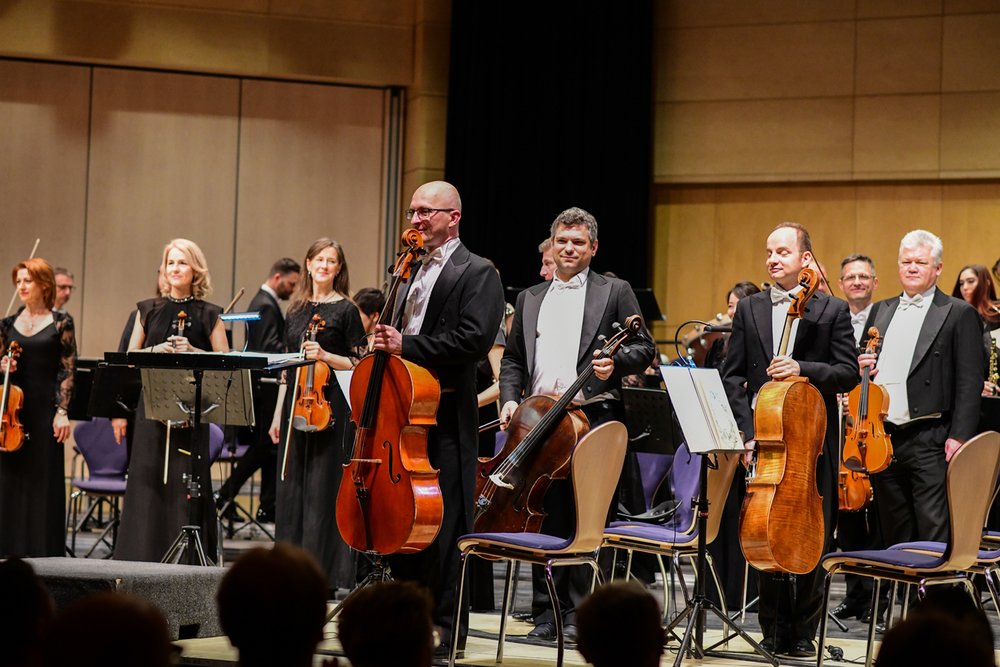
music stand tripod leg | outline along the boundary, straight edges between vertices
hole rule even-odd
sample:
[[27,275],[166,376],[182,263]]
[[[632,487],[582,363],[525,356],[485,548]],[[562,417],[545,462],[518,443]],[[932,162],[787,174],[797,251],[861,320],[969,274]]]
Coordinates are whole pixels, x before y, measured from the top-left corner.
[[372,570],[361,583],[347,595],[343,601],[327,614],[325,623],[332,621],[340,612],[344,603],[348,601],[360,591],[368,586],[392,580],[391,572],[391,568],[383,555],[379,554],[375,554],[375,560]]

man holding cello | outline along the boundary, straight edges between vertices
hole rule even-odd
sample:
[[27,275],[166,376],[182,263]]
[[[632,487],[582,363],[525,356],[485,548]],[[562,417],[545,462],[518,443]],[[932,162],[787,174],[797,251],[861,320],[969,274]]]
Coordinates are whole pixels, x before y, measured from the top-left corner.
[[[839,455],[837,394],[850,391],[859,381],[855,341],[847,302],[819,292],[812,297],[801,319],[794,320],[786,355],[776,356],[792,297],[799,292],[798,275],[813,259],[811,241],[807,230],[801,224],[786,222],[777,226],[767,239],[767,269],[775,287],[741,300],[736,308],[723,379],[729,401],[748,449],[755,449],[754,413],[757,392],[769,381],[804,376],[821,393],[826,410],[827,420],[822,452],[817,462],[816,485],[822,500],[824,553],[833,550],[832,534],[835,526],[838,502],[837,481]],[[762,645],[768,652],[806,658],[815,655],[814,639],[822,611],[822,570],[818,565],[810,573],[799,575],[795,586],[782,582],[771,572],[759,572],[759,620],[764,638]],[[798,536],[788,535],[788,540],[796,540]]]
[[[417,580],[430,588],[434,597],[434,622],[444,630],[438,649],[444,656],[451,643],[452,622],[459,565],[458,537],[471,532],[478,453],[478,416],[475,365],[488,354],[504,314],[504,297],[499,277],[492,265],[466,248],[459,239],[459,223],[462,216],[462,201],[455,187],[441,180],[424,184],[415,191],[405,215],[423,239],[426,252],[421,266],[400,289],[393,320],[400,326],[377,325],[373,346],[437,372],[441,393],[436,425],[430,429],[427,442],[430,464],[441,472],[439,478],[444,507],[442,526],[438,536],[427,549],[413,554],[391,556],[390,562],[395,578]],[[462,610],[459,647],[464,650],[468,607]]]

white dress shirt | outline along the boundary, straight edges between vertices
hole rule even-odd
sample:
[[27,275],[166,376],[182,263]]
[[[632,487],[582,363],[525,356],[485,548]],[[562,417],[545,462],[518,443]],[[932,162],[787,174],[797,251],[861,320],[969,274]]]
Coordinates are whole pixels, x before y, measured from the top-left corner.
[[[785,298],[784,294],[790,297],[796,295],[801,291],[802,287],[798,285],[787,293],[776,285],[771,287],[772,311],[772,352],[774,356],[778,355],[780,343],[791,302],[790,298]],[[786,355],[792,356],[799,323],[799,318],[793,320]]]
[[[885,335],[877,365],[878,373],[876,381],[885,388],[889,395],[888,421],[900,426],[914,420],[910,416],[906,383],[918,338],[936,288],[932,287],[929,291],[914,297],[920,303],[908,304],[905,292],[901,297]],[[922,416],[920,419],[939,417],[940,413]]]
[[[540,305],[535,334],[535,352],[530,395],[546,395],[561,396],[577,378],[577,360],[580,344],[589,271],[589,266],[565,283],[555,275]],[[582,401],[582,391],[575,398]]]
[[859,344],[865,331],[864,327],[872,308],[873,304],[869,303],[867,306],[856,314],[851,314],[851,322],[853,327],[856,344]]
[[443,268],[459,244],[458,237],[449,240],[422,258],[422,266],[414,277],[407,296],[407,300],[404,309],[404,327],[402,333],[406,335],[415,335],[419,334],[425,317],[430,295]]

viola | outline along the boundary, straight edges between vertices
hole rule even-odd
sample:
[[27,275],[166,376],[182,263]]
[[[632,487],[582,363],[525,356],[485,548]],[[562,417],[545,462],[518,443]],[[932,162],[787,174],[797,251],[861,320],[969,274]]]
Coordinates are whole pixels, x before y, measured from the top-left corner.
[[873,498],[873,492],[869,476],[867,474],[848,470],[842,460],[840,464],[838,490],[839,511],[854,512],[867,508]]
[[[791,377],[783,380],[773,380],[763,385],[758,393],[754,418],[757,458],[755,475],[748,485],[740,517],[740,543],[747,561],[759,570],[803,574],[815,569],[824,551],[824,522],[821,499],[816,488],[816,465],[824,442],[826,427],[826,409],[821,393],[803,377]],[[802,317],[807,303],[818,287],[818,276],[812,269],[804,268],[797,277],[802,290],[792,298],[778,351],[779,356],[786,355],[793,321]]]
[[[870,381],[870,367],[866,366],[862,369],[860,384],[848,394],[849,411],[853,418],[853,422],[847,425],[842,456],[843,465],[850,471],[867,474],[880,472],[886,469],[892,461],[893,451],[891,441],[884,428],[884,422],[889,405],[889,394],[883,387]],[[869,338],[865,352],[872,354],[877,353],[881,340],[877,327],[871,327],[868,332]]]
[[[382,350],[376,350],[359,362],[353,374],[350,388],[352,419],[356,426],[355,439],[338,492],[336,508],[337,525],[345,542],[356,550],[380,555],[417,552],[429,546],[440,531],[443,515],[443,500],[438,480],[439,471],[430,466],[427,449],[427,432],[435,423],[440,397],[440,384],[430,370]],[[389,324],[399,286],[409,275],[425,251],[420,233],[411,228],[402,234],[404,248],[395,264],[391,282],[378,323]]]
[[[571,455],[580,437],[590,429],[590,423],[579,408],[569,409],[572,401],[594,374],[593,366],[589,365],[559,399],[541,395],[529,397],[519,404],[507,426],[507,440],[501,452],[491,459],[479,458],[474,526],[475,532],[539,532],[545,515],[542,509],[543,496],[553,480],[565,478],[569,473]],[[642,319],[638,314],[626,318],[625,327],[603,345],[597,358],[610,358],[642,329]]]
[[[331,371],[328,365],[318,361],[305,367],[300,367],[297,372],[297,399],[294,404],[291,420],[292,427],[303,432],[315,432],[324,430],[332,424],[332,409],[323,394],[329,381]],[[307,327],[309,341],[315,342],[317,334],[325,327],[325,323],[317,313]]]
[[7,369],[4,374],[3,390],[0,399],[0,452],[12,452],[21,448],[24,441],[24,429],[18,418],[19,412],[23,404],[23,391],[18,387],[10,383],[11,367],[13,361],[20,355],[21,350],[18,342],[11,342],[6,353],[8,361]]

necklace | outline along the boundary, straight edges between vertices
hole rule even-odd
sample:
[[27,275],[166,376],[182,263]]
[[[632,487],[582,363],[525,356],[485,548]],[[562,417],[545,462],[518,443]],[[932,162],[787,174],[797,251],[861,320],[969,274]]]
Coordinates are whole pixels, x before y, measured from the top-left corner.
[[34,318],[29,311],[25,310],[24,315],[27,326],[29,332],[33,331],[38,322],[44,320],[51,313],[48,311],[43,312],[40,318]]
[[340,295],[336,292],[332,292],[332,293],[325,297],[321,298],[313,299],[313,303],[319,304],[324,303],[329,303],[339,299]]
[[179,298],[175,298],[168,294],[167,297],[171,302],[176,303],[184,303],[190,301],[194,299],[193,294],[186,297],[178,299]]

